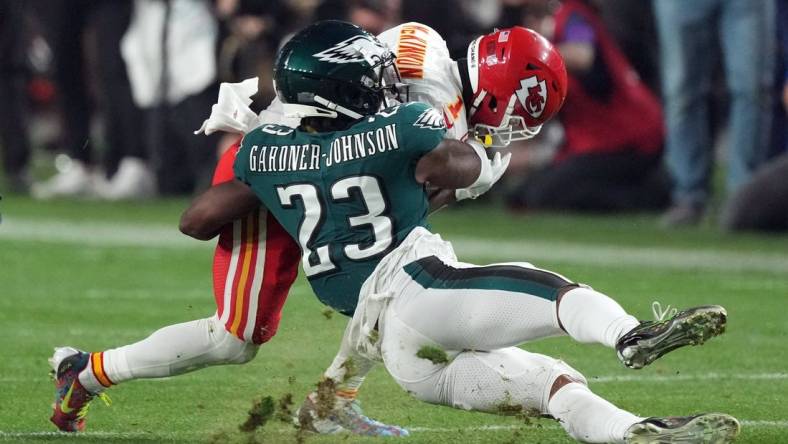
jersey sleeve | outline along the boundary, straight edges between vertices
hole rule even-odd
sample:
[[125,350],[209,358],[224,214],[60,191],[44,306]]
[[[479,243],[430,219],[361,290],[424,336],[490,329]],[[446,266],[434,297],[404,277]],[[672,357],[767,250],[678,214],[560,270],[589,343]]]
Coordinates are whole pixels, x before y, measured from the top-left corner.
[[398,131],[402,137],[401,143],[405,149],[416,158],[420,157],[437,147],[444,137],[447,131],[445,122],[442,113],[425,103],[419,102],[413,102],[404,105],[398,110],[399,124],[403,126]]

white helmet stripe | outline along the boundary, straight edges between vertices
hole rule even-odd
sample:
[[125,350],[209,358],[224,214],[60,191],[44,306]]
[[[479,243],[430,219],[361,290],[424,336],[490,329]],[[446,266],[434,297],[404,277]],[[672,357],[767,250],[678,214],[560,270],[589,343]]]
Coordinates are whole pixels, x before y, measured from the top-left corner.
[[477,91],[479,83],[479,45],[482,35],[469,44],[467,52],[467,67],[472,91],[475,95]]

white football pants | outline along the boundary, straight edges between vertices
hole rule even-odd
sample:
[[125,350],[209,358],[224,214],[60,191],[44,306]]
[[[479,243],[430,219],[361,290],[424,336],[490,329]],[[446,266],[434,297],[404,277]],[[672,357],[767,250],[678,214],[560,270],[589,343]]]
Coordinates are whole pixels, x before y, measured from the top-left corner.
[[[560,275],[535,268],[526,262],[480,266],[429,256],[410,263],[396,272],[389,287],[395,294],[380,318],[381,353],[386,368],[399,385],[423,401],[460,408],[494,413],[519,408],[556,417],[573,437],[590,442],[620,441],[627,428],[641,419],[619,409],[590,392],[582,375],[560,360],[514,347],[532,340],[569,333],[576,340],[614,345],[617,338],[639,323],[610,298],[586,287],[578,286]],[[447,363],[417,356],[425,347],[446,352]],[[551,402],[551,389],[557,378],[564,374],[574,381],[556,392],[557,402]],[[562,294],[560,323],[555,300]]]

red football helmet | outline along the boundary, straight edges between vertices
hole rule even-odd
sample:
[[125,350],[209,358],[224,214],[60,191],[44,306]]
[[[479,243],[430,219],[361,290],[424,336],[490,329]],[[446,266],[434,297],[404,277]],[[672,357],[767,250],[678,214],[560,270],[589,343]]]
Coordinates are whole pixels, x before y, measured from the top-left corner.
[[563,59],[551,43],[535,31],[517,26],[478,37],[468,46],[467,59],[469,78],[473,94],[469,109],[469,125],[474,136],[488,146],[507,146],[511,141],[528,139],[538,134],[542,124],[554,116],[562,106],[567,93],[567,75]]

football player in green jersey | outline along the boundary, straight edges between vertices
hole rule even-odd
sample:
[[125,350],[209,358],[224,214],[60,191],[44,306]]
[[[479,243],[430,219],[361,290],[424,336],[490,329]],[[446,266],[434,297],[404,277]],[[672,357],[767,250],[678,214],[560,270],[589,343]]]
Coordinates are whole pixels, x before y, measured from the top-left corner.
[[301,246],[303,269],[316,295],[326,304],[351,317],[338,355],[323,377],[336,394],[328,414],[316,408],[317,397],[310,395],[298,413],[302,427],[325,433],[341,430],[373,435],[405,435],[404,429],[379,423],[363,416],[354,400],[358,387],[375,362],[382,362],[398,384],[422,401],[487,412],[533,411],[556,418],[573,438],[589,442],[729,442],[738,434],[739,424],[732,416],[712,413],[688,417],[642,418],[618,408],[590,391],[583,376],[562,361],[521,350],[517,345],[534,339],[566,334],[581,342],[596,342],[616,349],[624,364],[637,369],[682,345],[701,343],[723,331],[727,314],[721,306],[691,308],[663,321],[641,323],[607,296],[526,262],[478,266],[458,261],[450,244],[429,231],[426,219],[429,208],[426,185],[446,189],[487,190],[493,178],[492,163],[480,143],[443,139],[445,128],[441,114],[422,103],[386,105],[399,92],[390,75],[392,54],[367,32],[343,22],[318,22],[295,35],[280,51],[275,70],[276,90],[288,113],[302,119],[298,129],[266,124],[245,136],[235,163],[236,180],[208,189],[183,215],[181,229],[196,238],[210,238],[219,227],[263,204]]

